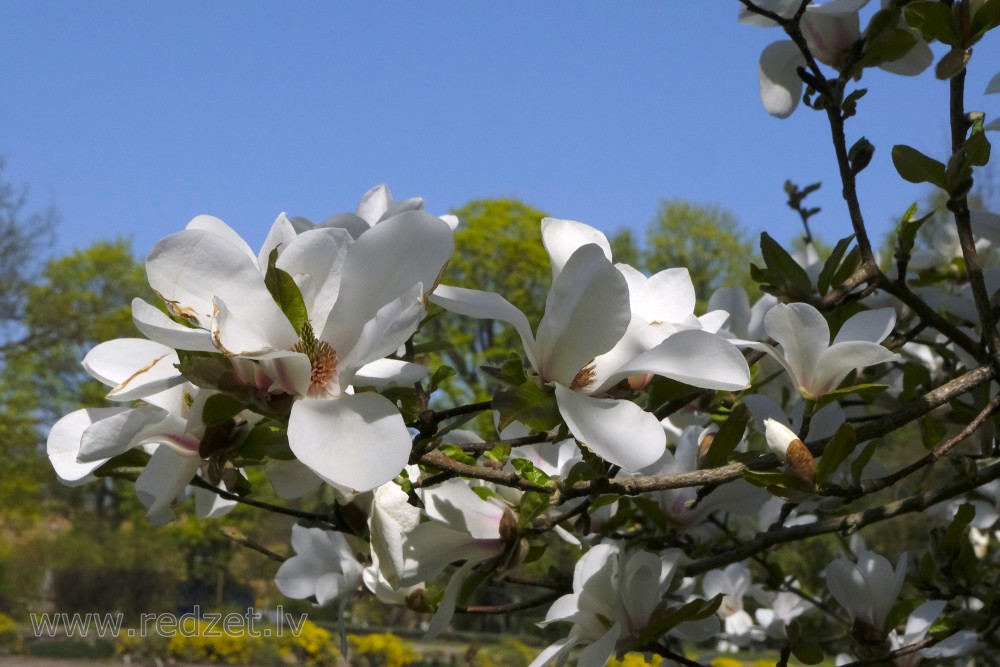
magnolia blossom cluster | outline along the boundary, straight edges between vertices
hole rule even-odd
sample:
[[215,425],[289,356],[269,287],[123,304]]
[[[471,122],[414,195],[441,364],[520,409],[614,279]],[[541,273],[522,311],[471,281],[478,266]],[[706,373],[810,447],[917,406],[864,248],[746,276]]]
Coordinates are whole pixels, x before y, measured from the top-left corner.
[[[710,572],[699,583],[674,574],[688,557],[676,549],[656,553],[602,536],[602,523],[617,521],[618,502],[589,510],[583,497],[537,507],[539,494],[483,479],[453,477],[437,482],[418,423],[407,423],[394,392],[422,383],[431,371],[407,352],[430,306],[511,325],[523,342],[523,386],[554,410],[560,424],[545,439],[501,452],[494,467],[552,490],[596,460],[619,479],[696,471],[720,430],[697,415],[660,420],[640,400],[657,381],[738,394],[752,384],[745,350],[760,350],[783,378],[745,397],[755,423],[735,449],[746,451],[756,432],[792,472],[813,484],[816,462],[793,428],[808,410],[814,437],[829,437],[844,421],[843,411],[813,406],[857,370],[901,358],[880,344],[895,326],[892,308],[865,309],[842,324],[831,343],[828,322],[812,305],[761,298],[752,308],[744,291],[727,288],[711,296],[707,313],[696,316],[697,298],[686,268],[673,268],[648,276],[630,266],[613,262],[605,235],[580,222],[547,218],[539,225],[553,274],[544,314],[537,326],[499,294],[446,286],[456,219],[432,216],[417,198],[396,203],[383,185],[367,193],[354,213],[336,215],[321,224],[280,215],[256,253],[223,221],[204,215],[156,244],[146,260],[147,275],[162,304],[133,301],[134,322],[145,337],[101,343],[84,358],[85,370],[109,387],[107,398],[121,407],[83,409],[61,418],[49,434],[48,454],[62,481],[77,485],[128,466],[140,469],[134,487],[154,523],[173,520],[177,503],[193,491],[199,517],[220,516],[248,489],[243,468],[260,465],[280,498],[298,498],[326,484],[367,517],[366,530],[350,534],[318,526],[295,525],[291,537],[292,554],[276,573],[276,584],[287,596],[343,605],[361,589],[386,602],[433,613],[428,637],[446,629],[473,571],[507,574],[520,566],[531,549],[530,530],[541,521],[579,554],[571,591],[553,603],[541,625],[569,623],[568,634],[538,655],[537,666],[578,653],[579,664],[602,665],[616,652],[662,641],[701,641],[716,637],[724,648],[784,636],[786,625],[811,608],[789,592],[754,589],[754,616],[743,607],[751,575],[741,563]],[[768,527],[777,509],[765,490],[738,479],[702,497],[691,488],[667,489],[647,495],[664,524],[705,543],[720,536],[711,516],[733,517],[749,533]],[[430,440],[430,447],[473,448],[483,443],[476,432],[451,430]],[[500,438],[538,434],[513,415]],[[559,516],[585,513],[588,529],[567,530]],[[870,603],[879,593],[854,592],[852,605]],[[814,521],[807,502],[793,521]],[[840,600],[846,589],[832,580],[831,593]],[[786,397],[768,398],[768,390],[782,386]]]

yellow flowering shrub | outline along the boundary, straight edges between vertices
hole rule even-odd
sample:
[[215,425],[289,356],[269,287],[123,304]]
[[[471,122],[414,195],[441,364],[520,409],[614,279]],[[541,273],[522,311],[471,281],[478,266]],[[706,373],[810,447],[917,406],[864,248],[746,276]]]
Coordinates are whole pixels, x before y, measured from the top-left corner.
[[190,622],[186,622],[182,628],[169,639],[168,650],[169,656],[181,660],[196,662],[206,662],[239,665],[250,663],[263,648],[263,638],[252,635],[242,628],[227,632],[219,623],[213,626],[198,619],[196,633]]
[[23,650],[23,646],[21,632],[15,621],[8,616],[0,613],[0,654],[11,653],[18,653]]
[[709,664],[713,667],[743,667],[743,663],[738,660],[732,658],[724,657],[717,657]]
[[330,632],[310,621],[306,620],[296,637],[288,633],[283,634],[282,641],[279,651],[281,657],[291,661],[295,664],[313,667],[333,667],[340,661],[340,653],[335,644]]
[[658,655],[652,655],[647,657],[639,653],[628,653],[620,660],[613,658],[607,662],[607,667],[659,667],[663,662],[663,658]]
[[472,667],[528,667],[537,654],[536,650],[513,638],[508,637],[495,644],[484,646],[478,649],[469,663]]
[[419,656],[412,644],[391,633],[356,635],[349,634],[348,639],[350,650],[350,662],[353,667],[403,667],[415,661]]

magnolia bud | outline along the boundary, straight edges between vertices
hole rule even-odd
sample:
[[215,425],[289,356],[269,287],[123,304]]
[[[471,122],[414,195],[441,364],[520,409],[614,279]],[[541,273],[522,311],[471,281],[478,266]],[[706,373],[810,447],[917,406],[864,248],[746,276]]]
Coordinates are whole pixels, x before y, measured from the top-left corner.
[[766,419],[764,423],[765,427],[765,434],[769,447],[776,456],[785,463],[788,470],[797,477],[811,484],[815,482],[816,467],[813,455],[793,431],[783,424],[773,419]]

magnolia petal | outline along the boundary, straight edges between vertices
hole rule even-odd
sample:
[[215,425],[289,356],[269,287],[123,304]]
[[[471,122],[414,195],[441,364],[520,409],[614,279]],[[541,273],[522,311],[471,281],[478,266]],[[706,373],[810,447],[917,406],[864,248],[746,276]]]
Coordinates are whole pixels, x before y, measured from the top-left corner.
[[500,524],[505,510],[481,498],[472,489],[464,480],[450,479],[436,486],[419,492],[426,514],[431,518],[455,530],[467,533],[477,540],[500,540]]
[[239,310],[234,310],[229,303],[221,298],[216,298],[214,304],[215,317],[212,326],[212,334],[218,348],[228,355],[256,357],[277,351],[288,351],[299,341],[299,336],[287,318],[278,310],[279,317],[273,317],[275,302],[269,296],[267,301]]
[[355,577],[345,573],[327,572],[316,581],[315,588],[315,594],[318,606],[324,606],[332,602],[356,591],[361,583],[361,576]]
[[220,219],[216,217],[208,215],[199,215],[194,218],[186,225],[185,229],[190,230],[203,230],[218,235],[234,246],[238,248],[246,254],[249,258],[256,260],[256,256],[246,242],[227,224]]
[[398,588],[404,568],[404,554],[403,547],[405,536],[417,528],[420,518],[420,509],[409,504],[407,495],[396,483],[390,482],[379,487],[375,490],[369,522],[372,557],[377,561],[379,572],[388,584],[394,588]]
[[336,337],[354,341],[363,325],[373,318],[380,308],[410,291],[414,285],[422,284],[427,292],[432,290],[445,264],[451,257],[454,245],[452,231],[445,222],[423,211],[415,210],[402,213],[382,222],[363,234],[352,246],[344,263],[339,296],[330,313],[320,338],[331,342],[333,327],[339,331]]
[[393,200],[390,189],[384,184],[379,184],[366,192],[362,197],[356,209],[356,215],[367,223],[369,227],[374,226],[378,221],[393,205]]
[[857,13],[868,4],[869,0],[829,0],[831,1],[819,4],[812,4],[807,8],[807,12],[811,15],[848,15]]
[[189,483],[200,467],[202,460],[196,455],[182,454],[172,447],[160,445],[155,450],[143,471],[136,480],[134,487],[138,498],[147,509],[147,516],[152,523],[159,525],[166,524],[174,519],[174,513],[171,506],[173,502]]
[[991,78],[984,92],[986,94],[1000,94],[1000,72]]
[[160,432],[164,421],[169,420],[173,421],[173,430],[182,433],[185,425],[184,420],[169,414],[157,407],[146,405],[110,416],[96,422],[86,429],[81,438],[77,460],[81,463],[103,461],[120,454],[144,442],[147,438]]
[[350,235],[352,239],[357,240],[366,232],[371,229],[371,225],[352,213],[340,213],[327,219],[320,227],[328,227],[331,229],[342,229]]
[[894,308],[885,308],[874,310],[862,311],[848,319],[842,326],[832,344],[853,341],[866,341],[878,344],[890,334],[895,324],[896,314]]
[[878,344],[862,341],[849,341],[835,344],[826,350],[820,357],[817,363],[810,382],[803,386],[815,398],[834,390],[851,371],[873,365],[898,360],[899,355]]
[[196,516],[203,519],[212,519],[219,518],[227,514],[231,511],[238,505],[237,501],[226,499],[211,491],[197,487],[194,488],[195,508]]
[[265,472],[277,496],[287,500],[303,497],[318,489],[324,481],[315,472],[297,460],[292,459],[287,461],[279,460],[269,460]]
[[450,311],[468,317],[501,321],[513,326],[521,338],[524,349],[533,367],[538,367],[535,358],[535,340],[526,316],[502,296],[491,292],[441,285],[429,297],[429,301]]
[[604,667],[612,655],[622,632],[621,623],[617,621],[612,627],[596,641],[592,643],[581,651],[577,663],[577,667]]
[[92,472],[106,461],[96,460],[85,463],[77,462],[83,433],[93,424],[116,415],[123,413],[126,408],[114,408],[95,408],[78,410],[65,415],[53,425],[47,438],[47,455],[54,470],[62,483],[74,486],[93,480]]
[[276,266],[290,274],[299,286],[311,321],[315,330],[321,329],[325,324],[339,293],[343,265],[353,240],[346,230],[331,228],[320,228],[301,233],[291,241],[278,258]]
[[858,567],[845,559],[835,559],[826,569],[827,586],[833,596],[850,615],[854,619],[860,619],[866,622],[871,622],[873,615],[873,606],[872,593],[864,576]]
[[380,223],[392,217],[407,211],[420,210],[423,208],[424,202],[421,197],[412,197],[402,201],[393,203],[391,207],[381,215],[378,221]]
[[175,366],[179,362],[176,352],[167,346],[149,340],[137,338],[122,338],[107,341],[96,346],[85,356],[82,365],[92,376],[113,388],[107,396],[110,400],[127,401],[164,391],[185,381]]
[[133,321],[140,332],[153,341],[176,349],[209,352],[217,352],[212,339],[211,334],[208,330],[191,328],[173,321],[164,313],[141,298],[135,298],[132,302],[132,313]]
[[547,647],[532,661],[528,667],[544,667],[554,662],[557,667],[561,667],[566,661],[571,650],[582,641],[578,636],[570,636],[555,642]]
[[658,345],[622,366],[603,385],[610,386],[631,375],[644,374],[654,374],[673,379],[699,388],[733,391],[746,389],[750,383],[749,367],[744,357],[734,345],[717,335],[702,330],[685,330],[674,334]]
[[813,372],[822,354],[828,349],[830,338],[829,327],[824,317],[813,307],[804,303],[778,304],[769,310],[764,320],[767,333],[782,346],[782,352],[796,382],[803,386],[810,386]]
[[[258,363],[252,366],[255,377],[244,380],[249,384],[255,384],[261,388],[276,393],[282,392],[297,396],[304,396],[308,394],[311,385],[312,375],[312,364],[307,355],[299,352],[290,352],[275,351],[258,357]],[[265,377],[261,378],[256,377],[261,371]],[[238,368],[239,364],[234,364],[234,368]]]
[[569,387],[583,368],[599,355],[611,350],[627,330],[631,318],[627,284],[624,277],[606,258],[601,248],[592,243],[579,248],[568,260],[554,281],[546,302],[545,313],[538,327],[536,341],[537,369],[544,381],[554,381]]
[[300,556],[295,556],[285,561],[279,568],[275,576],[275,584],[282,594],[293,599],[304,599],[316,594],[316,582],[329,572],[327,565],[320,561]]
[[436,638],[448,627],[455,611],[462,585],[476,563],[472,561],[468,561],[461,566],[452,576],[447,585],[443,596],[424,636],[423,641],[430,641]]
[[770,114],[779,118],[786,118],[794,111],[802,95],[803,84],[797,73],[797,68],[806,64],[797,46],[791,40],[781,40],[768,45],[761,54],[758,72],[761,98],[766,111]]
[[631,283],[630,287],[630,297],[633,311],[647,318],[649,322],[660,322],[683,323],[693,316],[696,303],[695,291],[688,269],[682,267],[663,270],[651,276],[639,289],[637,294],[633,295]]
[[372,387],[379,391],[393,387],[412,387],[414,383],[422,380],[431,372],[428,367],[414,363],[390,359],[380,359],[369,363],[360,368],[353,378],[352,384],[357,386]]
[[404,567],[400,575],[400,586],[409,586],[432,579],[438,575],[452,562],[464,560],[471,562],[479,562],[493,558],[503,553],[504,547],[500,540],[479,540],[466,533],[454,530],[435,521],[428,521],[420,524],[403,536]]
[[588,244],[595,244],[601,248],[605,257],[610,261],[611,257],[610,243],[602,232],[586,224],[574,221],[551,218],[544,218],[541,224],[541,231],[543,244],[549,255],[552,269],[553,281],[557,278],[572,255],[581,247]]
[[248,257],[242,246],[233,243],[228,239],[203,229],[191,229],[168,236],[157,243],[147,257],[146,266],[150,285],[167,303],[172,310],[206,329],[210,326],[214,311],[213,299],[220,297],[233,310],[251,312],[269,310],[269,318],[285,318],[264,285],[255,255]]
[[[1000,245],[1000,215],[988,211],[976,210],[970,212],[970,217],[973,231],[978,235],[988,240],[993,244]],[[993,129],[1000,129],[1000,119],[998,119],[991,124],[996,124],[999,126]]]
[[323,338],[341,355],[338,381],[342,388],[354,383],[354,376],[358,370],[371,362],[382,358],[400,348],[418,327],[425,311],[421,298],[423,287],[419,282],[405,293],[386,304],[376,312],[374,316],[359,329],[352,331],[357,338],[351,339],[341,335],[350,333],[341,328],[328,328],[329,338]]
[[613,399],[595,398],[580,394],[560,385],[556,385],[555,393],[560,412],[573,435],[583,444],[602,458],[629,471],[636,471],[657,461],[663,454],[666,443],[666,435],[655,416],[629,401]]
[[279,249],[279,257],[297,237],[298,232],[285,213],[281,213],[272,225],[256,259],[260,272],[266,272],[271,252],[275,249]]
[[918,641],[924,637],[946,606],[947,602],[943,600],[929,600],[918,607],[911,613],[907,620],[904,637],[904,645],[914,643]]
[[372,393],[362,393],[331,400],[300,399],[293,405],[288,427],[289,446],[296,457],[326,481],[362,492],[370,490],[393,479],[408,462],[411,445],[410,435],[399,412],[393,403],[380,395]]

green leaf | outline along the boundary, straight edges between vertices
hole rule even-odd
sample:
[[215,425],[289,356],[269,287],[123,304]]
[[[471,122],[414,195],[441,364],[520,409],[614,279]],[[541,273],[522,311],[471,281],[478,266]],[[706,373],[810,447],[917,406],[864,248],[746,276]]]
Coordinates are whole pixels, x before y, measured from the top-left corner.
[[898,261],[904,258],[908,261],[915,243],[917,233],[924,223],[936,214],[939,209],[936,208],[926,215],[918,219],[913,218],[917,211],[917,204],[913,203],[903,215],[897,228],[897,245],[894,255]]
[[849,394],[858,394],[866,396],[882,392],[888,388],[888,385],[869,383],[862,383],[864,384],[853,385],[836,389],[824,395],[817,400],[817,409],[836,401]]
[[830,278],[830,285],[838,285],[842,283],[857,270],[861,263],[861,257],[859,247],[855,245],[847,255],[847,256]]
[[970,503],[963,503],[958,509],[955,516],[942,537],[939,544],[939,548],[944,552],[952,552],[957,550],[961,542],[967,542],[966,534],[969,526],[975,515],[975,507]]
[[828,291],[831,285],[831,279],[834,274],[841,263],[847,250],[855,236],[853,234],[840,240],[839,240],[824,265],[818,277],[817,286],[821,295],[825,295]]
[[988,31],[1000,25],[1000,0],[986,0],[974,14],[970,23],[970,33],[968,41],[969,44],[973,43],[981,38]]
[[925,41],[930,42],[935,40],[954,47],[960,45],[960,39],[957,27],[951,10],[948,6],[937,0],[919,0],[906,5],[903,10],[908,25],[920,32]]
[[518,519],[519,525],[523,527],[528,525],[548,508],[551,500],[550,494],[532,491],[526,491],[522,496],[518,508]]
[[867,167],[873,157],[875,150],[874,146],[866,137],[862,137],[855,142],[849,151],[848,158],[851,173],[857,175]]
[[510,455],[512,447],[509,443],[501,443],[483,453],[484,457],[497,463],[502,465],[506,463]]
[[301,292],[291,275],[275,266],[278,256],[278,248],[274,248],[270,254],[264,280],[265,285],[277,304],[292,325],[295,331],[301,334],[303,328],[308,322],[308,313]]
[[428,393],[432,393],[434,391],[444,382],[448,379],[456,375],[457,371],[453,367],[446,365],[442,365],[434,370],[430,378],[428,388]]
[[981,167],[986,165],[989,161],[991,152],[991,146],[984,131],[973,133],[964,145],[967,152],[968,165]]
[[452,444],[445,444],[439,448],[442,453],[456,461],[467,465],[474,466],[476,463],[475,459],[456,445]]
[[511,465],[522,477],[535,484],[543,486],[550,484],[551,478],[543,471],[535,467],[531,460],[516,458],[510,460]]
[[742,439],[751,415],[745,404],[741,403],[735,407],[714,437],[711,444],[704,456],[699,467],[704,468],[714,468],[725,464]]
[[781,492],[786,490],[794,492],[814,493],[816,488],[803,480],[789,473],[781,472],[765,472],[750,470],[745,470],[742,475],[745,480],[751,484],[766,489],[775,495],[784,496]]
[[796,293],[802,295],[808,295],[812,293],[812,285],[807,273],[784,248],[765,232],[762,232],[760,242],[761,253],[769,272],[780,278],[780,283],[771,283],[778,287],[784,286],[791,289],[791,293]]
[[244,440],[234,450],[234,462],[240,465],[250,462],[262,462],[267,459],[288,461],[296,459],[289,446],[286,429],[272,421],[266,420],[255,425],[249,432]]
[[807,665],[816,665],[823,662],[825,655],[821,647],[818,643],[807,641],[799,641],[791,644],[791,650],[796,659]]
[[861,481],[861,475],[873,456],[877,446],[877,441],[873,440],[863,449],[861,453],[851,464],[851,473],[855,482]]
[[507,383],[517,386],[526,383],[528,379],[524,367],[524,363],[520,355],[512,352],[500,367],[500,372],[502,377]]
[[892,150],[892,161],[897,171],[903,179],[913,183],[919,183],[928,182],[946,190],[948,189],[944,164],[927,156],[913,148],[905,145],[895,145]]
[[720,593],[709,600],[695,599],[683,605],[658,609],[653,615],[648,626],[640,632],[636,641],[636,645],[641,646],[655,641],[675,627],[684,622],[704,619],[715,613],[721,605],[724,595]]
[[223,378],[233,375],[232,364],[228,358],[222,354],[203,352],[195,352],[178,350],[179,363],[175,366],[185,378],[194,385],[202,388],[217,389],[224,383]]
[[241,401],[230,395],[221,393],[210,396],[205,402],[202,415],[202,419],[203,423],[209,426],[217,425],[229,420],[242,411],[246,409],[246,405]]
[[817,485],[822,485],[856,449],[858,443],[855,432],[852,426],[845,422],[841,426],[825,448],[822,456],[817,464],[816,481]]
[[151,456],[139,448],[134,448],[111,458],[92,472],[97,477],[114,477],[134,480],[143,471]]
[[533,383],[528,382],[521,385],[508,387],[497,391],[492,400],[493,409],[499,413],[498,430],[502,431],[515,421],[519,422],[536,431],[549,431],[562,421],[554,395],[544,390]]

